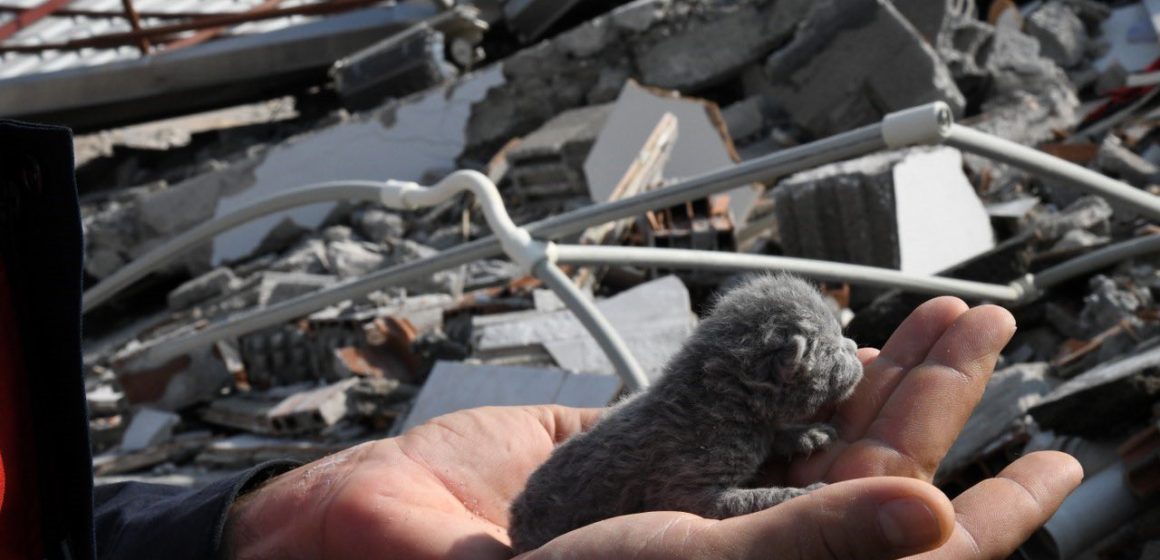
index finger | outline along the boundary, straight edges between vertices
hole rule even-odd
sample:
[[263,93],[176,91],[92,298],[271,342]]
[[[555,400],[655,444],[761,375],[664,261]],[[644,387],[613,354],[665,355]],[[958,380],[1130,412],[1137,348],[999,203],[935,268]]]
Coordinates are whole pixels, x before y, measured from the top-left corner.
[[981,397],[1002,349],[1014,334],[1015,322],[1010,313],[1001,307],[987,305],[972,309],[960,315],[931,348],[923,362],[905,374],[867,430],[866,437],[852,444],[834,466],[839,472],[829,472],[829,479],[840,480],[855,477],[879,475],[912,476],[929,481]]

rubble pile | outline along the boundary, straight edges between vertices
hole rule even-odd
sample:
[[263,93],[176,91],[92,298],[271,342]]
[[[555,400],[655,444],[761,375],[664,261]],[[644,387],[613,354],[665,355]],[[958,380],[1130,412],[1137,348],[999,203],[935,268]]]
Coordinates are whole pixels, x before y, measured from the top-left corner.
[[[312,97],[307,118],[266,111],[240,125],[211,116],[174,121],[172,136],[196,139],[152,147],[149,170],[140,149],[126,150],[123,130],[77,140],[102,154],[77,170],[96,192],[83,200],[87,280],[92,286],[190,228],[291,188],[324,181],[389,179],[431,184],[460,167],[480,170],[498,185],[515,223],[524,224],[598,203],[620,200],[873,123],[892,112],[935,101],[947,103],[959,123],[1048,153],[1160,195],[1160,43],[1156,2],[1073,0],[639,0],[607,3],[601,13],[577,12],[574,2],[478,3],[491,29],[456,53],[469,67],[432,64],[445,46],[430,28],[416,28],[364,56],[416,56],[415,66],[387,72],[381,61],[347,62],[331,74],[375,82],[370,102],[362,89]],[[474,406],[551,403],[603,407],[623,393],[612,364],[556,294],[508,260],[489,259],[368,289],[262,328],[239,328],[212,344],[158,360],[149,349],[223,323],[242,325],[250,312],[289,308],[304,298],[348,288],[386,268],[411,266],[491,234],[474,200],[464,196],[424,209],[394,211],[369,200],[318,202],[255,219],[189,251],[87,316],[86,365],[97,483],[133,478],[196,485],[272,457],[313,459],[360,442],[395,434],[441,414]],[[561,242],[706,250],[827,260],[1004,285],[1116,243],[1160,232],[1160,224],[1076,187],[944,145],[885,152],[822,166],[594,227]],[[1020,326],[978,408],[936,479],[949,492],[961,491],[1031,449],[1061,449],[1080,456],[1091,477],[1116,468],[1137,500],[1123,528],[1086,543],[1067,539],[1049,524],[1038,542],[1063,557],[1137,558],[1156,547],[1155,470],[1160,384],[1160,255],[1143,255],[1067,281],[1011,308]],[[715,292],[737,281],[732,273],[607,265],[564,268],[626,341],[648,376],[655,378],[692,330]],[[822,285],[849,335],[862,346],[878,346],[927,295],[830,281]]]

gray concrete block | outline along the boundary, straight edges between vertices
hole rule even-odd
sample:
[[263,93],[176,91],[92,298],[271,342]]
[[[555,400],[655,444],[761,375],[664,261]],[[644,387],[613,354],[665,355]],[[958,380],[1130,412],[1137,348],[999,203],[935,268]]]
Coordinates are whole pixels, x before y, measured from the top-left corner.
[[961,155],[954,149],[937,148],[932,150],[914,150],[874,155],[797,174],[781,182],[773,193],[780,237],[786,255],[892,268],[919,273],[935,273],[989,250],[995,244],[987,214],[961,169]]

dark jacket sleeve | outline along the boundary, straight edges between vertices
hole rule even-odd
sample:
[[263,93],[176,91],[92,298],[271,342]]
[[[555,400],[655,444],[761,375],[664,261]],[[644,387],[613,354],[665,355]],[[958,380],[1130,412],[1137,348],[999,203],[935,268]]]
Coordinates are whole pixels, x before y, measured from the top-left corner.
[[95,492],[95,521],[97,553],[100,559],[159,559],[170,560],[219,558],[222,552],[222,539],[226,526],[228,511],[236,498],[271,478],[296,467],[299,463],[291,461],[272,461],[253,468],[241,474],[217,481],[203,488],[192,490],[169,486],[131,482],[96,487]]

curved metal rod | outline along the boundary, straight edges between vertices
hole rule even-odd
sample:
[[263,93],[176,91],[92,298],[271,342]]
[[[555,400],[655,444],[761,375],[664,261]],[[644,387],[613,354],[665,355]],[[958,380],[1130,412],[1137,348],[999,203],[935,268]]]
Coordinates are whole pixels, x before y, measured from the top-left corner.
[[555,292],[593,337],[609,359],[623,383],[635,392],[647,388],[649,380],[624,341],[595,305],[588,301],[575,285],[554,263],[554,244],[535,241],[527,231],[517,226],[510,218],[497,187],[486,175],[473,171],[457,171],[429,188],[412,183],[395,183],[385,188],[383,202],[390,207],[409,209],[436,205],[462,192],[471,192],[480,204],[487,222],[499,241],[506,255],[528,272],[536,275]]
[[807,277],[935,295],[953,295],[970,299],[994,301],[1009,304],[1019,303],[1025,296],[1025,288],[1021,286],[991,284],[943,277],[913,274],[890,269],[826,261],[776,256],[744,254],[698,250],[640,247],[559,245],[557,249],[558,263],[584,266],[612,264],[667,267],[677,269],[731,271],[781,271],[795,273]]
[[171,239],[155,249],[136,259],[85,292],[82,303],[82,313],[87,312],[107,301],[126,287],[186,254],[190,250],[212,239],[216,235],[260,217],[284,210],[311,204],[346,200],[379,202],[381,198],[382,188],[389,183],[370,181],[336,181],[305,186],[264,199],[203,223]]
[[1039,176],[1053,179],[1065,184],[1108,198],[1113,204],[1117,203],[1135,210],[1145,217],[1160,222],[1160,198],[1126,183],[1112,179],[1100,173],[1011,141],[960,125],[953,125],[944,142],[949,146],[1016,166]]
[[[778,152],[678,182],[672,185],[614,202],[590,206],[529,224],[526,229],[537,238],[554,239],[581,232],[592,226],[637,215],[649,210],[664,208],[754,182],[771,180],[828,163],[863,156],[886,148],[882,123],[876,123],[858,129]],[[308,294],[219,322],[188,336],[151,341],[128,359],[151,364],[159,363],[220,340],[234,337],[294,320],[324,308],[386,287],[424,278],[436,273],[480,260],[504,256],[499,239],[494,235],[453,247],[429,258],[400,264]]]

